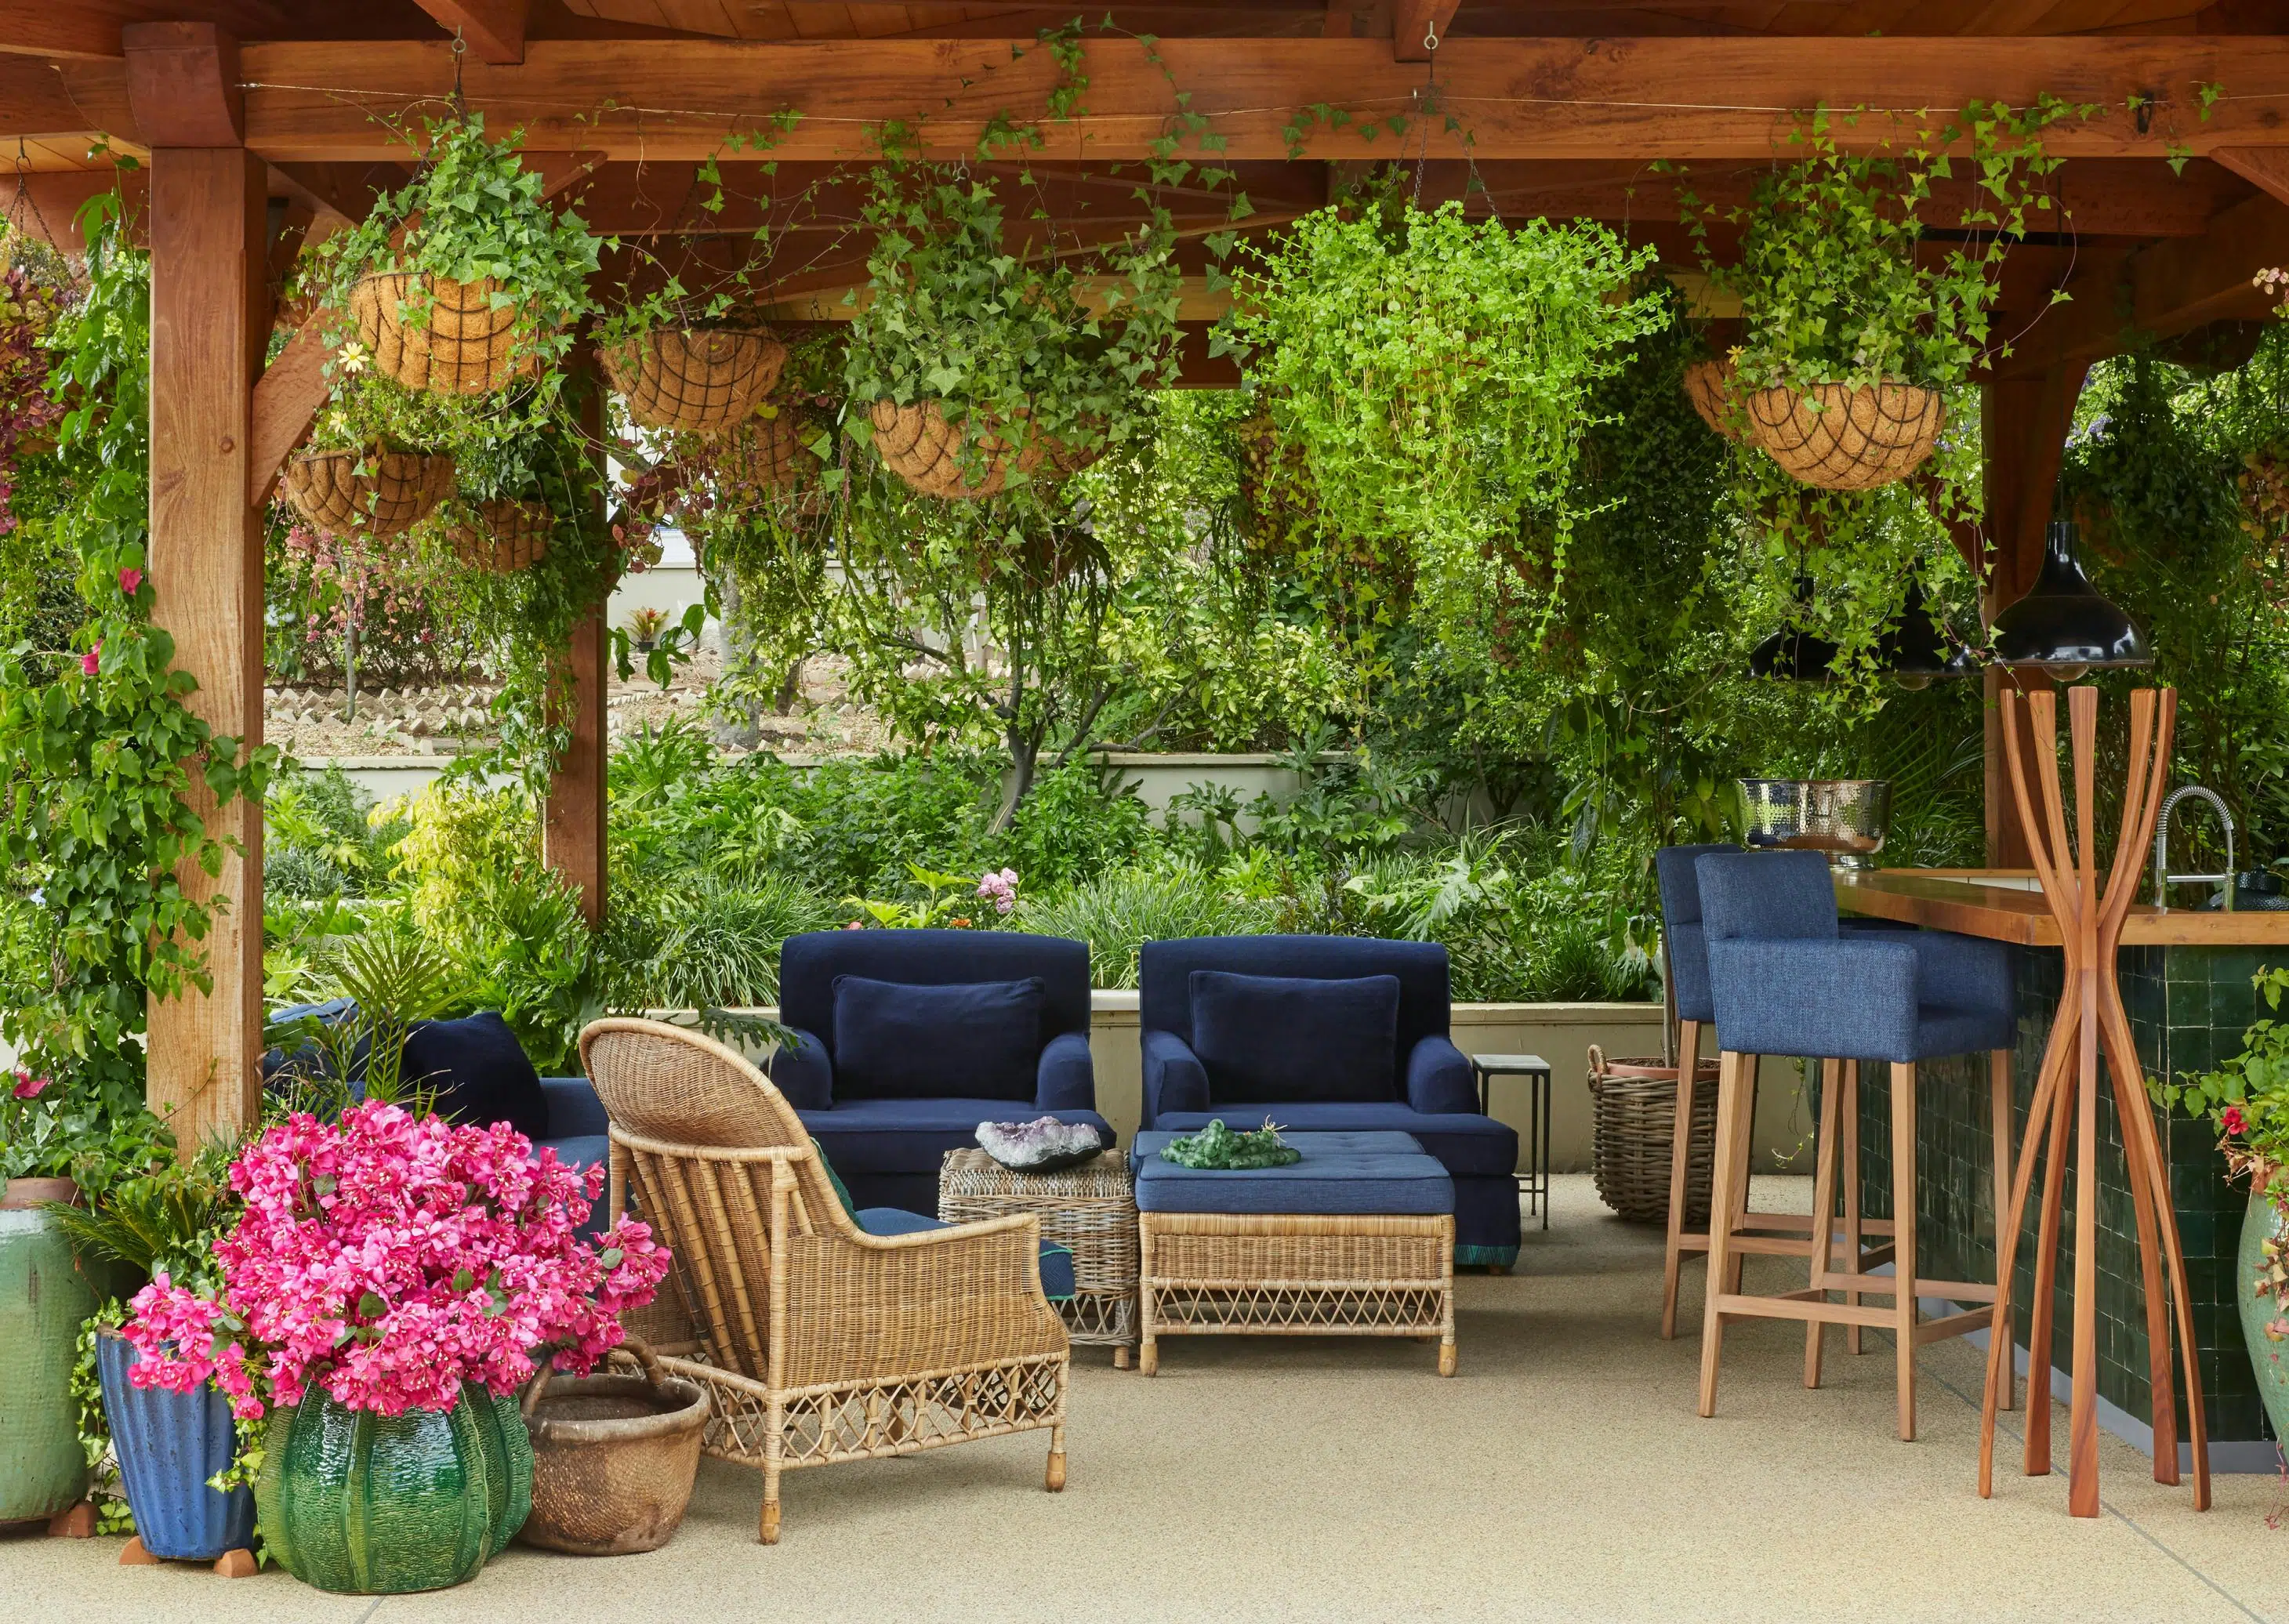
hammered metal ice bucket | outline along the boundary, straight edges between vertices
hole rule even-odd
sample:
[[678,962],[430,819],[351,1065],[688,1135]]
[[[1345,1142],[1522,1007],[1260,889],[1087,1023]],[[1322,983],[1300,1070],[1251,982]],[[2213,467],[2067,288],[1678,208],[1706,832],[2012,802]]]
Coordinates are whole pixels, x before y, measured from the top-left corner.
[[655,1550],[670,1540],[685,1515],[695,1481],[709,1404],[706,1393],[693,1381],[666,1374],[647,1345],[631,1340],[621,1347],[643,1366],[643,1375],[553,1376],[544,1369],[526,1391],[523,1405],[535,1461],[532,1510],[518,1537],[527,1544],[578,1555],[624,1555]]
[[1888,827],[1892,785],[1886,780],[1808,781],[1743,778],[1738,783],[1746,811],[1748,844],[1755,848],[1816,850],[1829,853],[1839,867],[1869,867],[1884,844]]

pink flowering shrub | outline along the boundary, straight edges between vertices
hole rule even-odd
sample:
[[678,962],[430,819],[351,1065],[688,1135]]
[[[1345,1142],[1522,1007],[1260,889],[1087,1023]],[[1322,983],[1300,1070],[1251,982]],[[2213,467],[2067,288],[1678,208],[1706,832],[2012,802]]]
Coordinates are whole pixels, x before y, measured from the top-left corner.
[[141,1353],[132,1381],[184,1392],[211,1378],[243,1420],[298,1403],[314,1382],[348,1408],[387,1414],[451,1408],[465,1381],[506,1396],[533,1374],[536,1356],[553,1350],[556,1367],[584,1373],[624,1337],[615,1316],[650,1302],[671,1260],[643,1222],[624,1219],[594,1244],[575,1233],[602,1191],[603,1169],[578,1174],[506,1126],[456,1126],[376,1102],[348,1109],[335,1125],[300,1113],[267,1131],[233,1162],[229,1182],[246,1205],[235,1230],[214,1246],[223,1287],[213,1300],[158,1277],[135,1298],[125,1336]]

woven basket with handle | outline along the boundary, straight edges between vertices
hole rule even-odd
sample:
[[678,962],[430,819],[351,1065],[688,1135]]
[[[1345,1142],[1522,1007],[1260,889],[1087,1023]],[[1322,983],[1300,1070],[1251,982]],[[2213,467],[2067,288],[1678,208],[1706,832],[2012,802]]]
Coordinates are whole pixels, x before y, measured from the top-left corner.
[[454,525],[450,538],[454,553],[465,566],[505,574],[529,568],[545,557],[553,527],[553,514],[541,504],[512,500],[493,500],[477,505],[477,522]]
[[283,480],[288,503],[315,527],[331,535],[360,532],[377,537],[400,534],[427,516],[454,488],[455,464],[451,455],[384,451],[333,450],[301,452],[287,461]]
[[631,418],[644,427],[713,433],[745,419],[777,383],[787,355],[786,346],[769,331],[717,328],[656,329],[602,352],[600,359],[614,386],[625,396]]
[[500,284],[489,277],[463,283],[442,277],[425,277],[428,304],[423,311],[412,273],[367,275],[355,285],[348,302],[361,338],[380,372],[406,387],[449,394],[483,394],[499,389],[531,369],[531,354],[516,354],[515,330],[518,312],[514,303],[494,304]]
[[1867,490],[1902,479],[1926,460],[1935,448],[1945,414],[1939,394],[1918,386],[1886,382],[1869,386],[1827,382],[1804,393],[1781,386],[1755,391],[1747,396],[1748,417],[1756,442],[1796,481],[1815,488],[1847,491]]
[[[1589,1049],[1589,1084],[1594,1103],[1591,1166],[1595,1186],[1602,1200],[1624,1220],[1665,1223],[1669,1208],[1678,1069],[1656,1058],[1608,1059],[1597,1045]],[[1712,1178],[1719,1062],[1708,1057],[1700,1061],[1689,1131],[1685,1222],[1688,1228],[1706,1228]]]
[[873,402],[868,413],[876,431],[875,445],[886,466],[918,492],[946,499],[980,499],[1001,493],[1013,469],[1029,478],[1058,479],[1077,471],[1097,458],[1097,450],[1069,449],[1039,434],[1028,434],[1019,448],[974,416],[959,426],[948,423],[937,402],[925,401],[905,407],[886,399]]

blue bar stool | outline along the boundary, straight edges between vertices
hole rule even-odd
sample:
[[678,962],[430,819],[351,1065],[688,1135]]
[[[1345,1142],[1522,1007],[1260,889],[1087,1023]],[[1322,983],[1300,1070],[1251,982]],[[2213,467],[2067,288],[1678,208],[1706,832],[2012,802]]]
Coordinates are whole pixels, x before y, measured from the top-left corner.
[[[1664,978],[1678,1023],[1675,1051],[1679,1082],[1672,1140],[1661,1336],[1674,1339],[1682,1262],[1687,1254],[1708,1252],[1709,1230],[1694,1225],[1687,1207],[1692,1102],[1700,1088],[1702,1035],[1716,1020],[1696,863],[1705,856],[1743,856],[1742,848],[1728,843],[1669,847],[1655,851],[1655,865],[1663,919]],[[1811,1257],[1813,1215],[1747,1212],[1745,1179],[1735,1190],[1738,1216],[1731,1254],[1734,1280],[1726,1289],[1736,1289],[1740,1258],[1746,1251]],[[1862,1234],[1889,1235],[1890,1222],[1859,1219],[1855,1070],[1844,1085],[1843,1112],[1846,1137],[1842,1158],[1846,1222],[1839,1244],[1846,1258],[1861,1271],[1886,1261],[1888,1251],[1862,1252]],[[1859,1352],[1859,1328],[1850,1330],[1851,1351]]]
[[[1719,1108],[1699,1397],[1700,1414],[1713,1415],[1724,1322],[1746,1317],[1794,1318],[1808,1324],[1806,1385],[1818,1385],[1821,1330],[1829,1324],[1889,1328],[1895,1338],[1899,1437],[1915,1437],[1915,1351],[1919,1343],[1987,1327],[1993,1315],[1994,1285],[1919,1278],[1915,1264],[1917,1063],[1958,1054],[1989,1052],[1998,1190],[2008,1189],[2010,1053],[2015,1029],[2015,960],[2008,945],[1940,932],[1841,932],[1827,861],[1816,852],[1703,856],[1695,862],[1720,1051]],[[1740,1291],[1741,1206],[1745,1188],[1757,1059],[1766,1054],[1822,1059],[1824,1067],[1807,1289],[1768,1295]],[[1844,1074],[1860,1059],[1889,1063],[1894,1207],[1891,1276],[1832,1266]],[[1918,1298],[1926,1295],[1986,1305],[1921,1324]],[[1892,1297],[1892,1308],[1830,1300],[1831,1292]]]

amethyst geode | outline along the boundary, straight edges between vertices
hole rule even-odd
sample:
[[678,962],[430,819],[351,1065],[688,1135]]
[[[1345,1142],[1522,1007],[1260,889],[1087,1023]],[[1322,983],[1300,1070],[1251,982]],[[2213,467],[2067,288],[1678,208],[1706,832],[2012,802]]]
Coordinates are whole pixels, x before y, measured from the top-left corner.
[[1097,1129],[1088,1124],[1066,1124],[1047,1115],[1027,1122],[980,1122],[976,1131],[977,1142],[996,1163],[1013,1170],[1037,1173],[1058,1172],[1092,1159],[1105,1148]]

